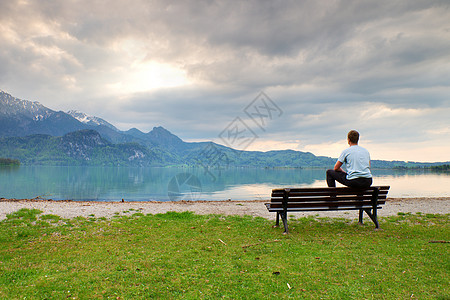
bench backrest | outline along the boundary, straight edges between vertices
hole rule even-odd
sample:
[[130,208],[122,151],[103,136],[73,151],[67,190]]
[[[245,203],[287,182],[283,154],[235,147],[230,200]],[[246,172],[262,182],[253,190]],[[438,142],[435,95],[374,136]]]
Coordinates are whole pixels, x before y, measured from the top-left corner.
[[389,186],[373,186],[365,189],[358,189],[346,187],[342,187],[330,188],[326,187],[322,188],[294,188],[276,189],[272,190],[271,203],[270,205],[272,209],[281,209],[286,208],[290,210],[295,209],[310,209],[319,210],[342,209],[358,209],[365,208],[376,205],[376,206],[384,204],[387,197]]

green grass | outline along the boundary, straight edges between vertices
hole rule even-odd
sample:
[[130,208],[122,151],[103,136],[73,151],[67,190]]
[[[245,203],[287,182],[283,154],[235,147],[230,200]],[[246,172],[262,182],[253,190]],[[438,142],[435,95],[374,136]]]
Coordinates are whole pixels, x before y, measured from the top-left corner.
[[447,215],[404,214],[380,219],[381,230],[374,230],[372,222],[367,221],[362,227],[353,221],[341,219],[298,218],[289,220],[290,235],[282,235],[283,228],[272,228],[274,222],[260,218],[210,215],[202,216],[187,212],[150,215],[129,211],[127,216],[97,219],[92,216],[88,218],[63,219],[53,215],[41,215],[41,211],[24,209],[9,215],[0,225],[0,299],[136,299],[159,298],[212,299],[218,298],[233,299],[289,298],[322,299],[449,299],[449,273],[450,267],[449,246],[450,234]]

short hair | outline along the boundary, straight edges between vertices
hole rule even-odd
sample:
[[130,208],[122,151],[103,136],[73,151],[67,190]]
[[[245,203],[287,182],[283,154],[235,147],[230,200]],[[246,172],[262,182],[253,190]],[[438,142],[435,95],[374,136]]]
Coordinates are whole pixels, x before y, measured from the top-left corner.
[[349,131],[349,132],[347,136],[349,141],[355,144],[357,144],[359,140],[359,134],[356,130],[353,130]]

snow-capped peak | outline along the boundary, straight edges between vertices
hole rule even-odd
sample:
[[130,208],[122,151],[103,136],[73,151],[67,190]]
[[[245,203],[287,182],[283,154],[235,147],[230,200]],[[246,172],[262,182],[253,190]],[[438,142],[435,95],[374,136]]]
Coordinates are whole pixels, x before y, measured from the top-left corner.
[[44,106],[37,101],[22,100],[14,97],[0,89],[0,113],[10,115],[24,115],[37,121],[42,120],[50,116],[54,111]]
[[[67,113],[79,121],[83,123],[87,123],[95,118],[91,116],[90,116],[85,113],[75,110],[69,110]],[[95,123],[98,125],[100,124]]]
[[75,110],[71,110],[67,112],[67,113],[79,121],[86,124],[93,126],[97,126],[102,125],[110,128],[116,131],[117,131],[117,128],[108,122],[101,118],[94,116],[89,115],[83,112],[82,112]]

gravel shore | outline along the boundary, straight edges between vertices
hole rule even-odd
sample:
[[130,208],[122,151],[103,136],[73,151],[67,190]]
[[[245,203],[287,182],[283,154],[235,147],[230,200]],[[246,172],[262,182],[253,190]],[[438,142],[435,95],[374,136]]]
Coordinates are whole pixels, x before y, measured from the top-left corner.
[[[151,202],[100,202],[60,201],[32,199],[6,199],[0,198],[0,220],[6,219],[6,215],[23,208],[43,210],[43,214],[52,214],[57,215],[63,218],[73,218],[79,216],[85,217],[94,216],[97,218],[104,217],[109,218],[116,215],[128,215],[138,212],[145,214],[151,214],[164,213],[170,211],[174,211],[178,212],[189,211],[199,214],[245,215],[257,216],[269,219],[275,219],[275,213],[269,213],[264,205],[269,200],[241,201],[211,201]],[[434,198],[389,198],[381,210],[377,211],[380,217],[387,216],[396,215],[400,212],[405,213],[411,213],[450,214],[450,197],[445,197],[441,198],[438,197]],[[298,217],[302,216],[315,215],[322,217],[341,217],[353,219],[357,219],[359,213],[351,211],[331,211],[327,212],[314,212],[294,213]]]

